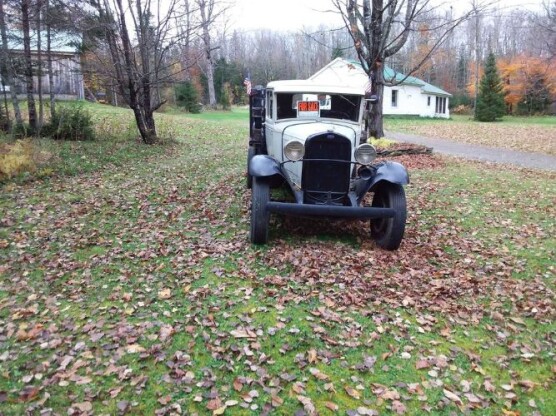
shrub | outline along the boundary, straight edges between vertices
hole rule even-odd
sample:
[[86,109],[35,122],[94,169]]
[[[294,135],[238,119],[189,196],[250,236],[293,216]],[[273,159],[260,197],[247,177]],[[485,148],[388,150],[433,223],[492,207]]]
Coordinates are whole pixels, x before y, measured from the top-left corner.
[[22,139],[28,137],[33,136],[35,132],[28,124],[24,123],[15,123],[12,128],[11,133],[14,138],[18,138]]
[[463,115],[471,115],[473,114],[472,107],[468,105],[458,105],[451,110],[452,114]]
[[11,144],[6,144],[0,145],[0,182],[22,173],[27,172],[32,172],[36,170],[36,166],[33,157],[33,147],[31,141],[27,139],[28,140],[18,140]]
[[473,104],[473,98],[466,94],[461,92],[459,93],[455,93],[450,99],[450,108],[456,108],[462,106],[466,106],[471,107]]
[[199,103],[199,97],[197,91],[192,83],[188,81],[176,86],[176,101],[178,106],[183,108],[187,111],[191,113],[201,113],[201,107]]
[[56,114],[47,125],[43,127],[42,133],[46,136],[56,140],[73,141],[89,141],[95,139],[95,135],[91,115],[81,105],[73,106],[58,107]]
[[386,149],[396,143],[395,141],[383,137],[378,139],[372,138],[371,138],[370,142],[375,148]]

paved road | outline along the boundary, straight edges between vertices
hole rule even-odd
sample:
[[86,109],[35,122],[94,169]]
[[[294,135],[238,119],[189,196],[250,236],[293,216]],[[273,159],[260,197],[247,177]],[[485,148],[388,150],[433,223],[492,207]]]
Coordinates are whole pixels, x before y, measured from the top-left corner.
[[462,143],[455,142],[442,139],[434,139],[416,135],[396,132],[386,132],[386,137],[390,139],[398,141],[424,145],[433,148],[434,152],[467,158],[498,163],[511,164],[528,168],[556,171],[556,157],[537,153],[526,152]]

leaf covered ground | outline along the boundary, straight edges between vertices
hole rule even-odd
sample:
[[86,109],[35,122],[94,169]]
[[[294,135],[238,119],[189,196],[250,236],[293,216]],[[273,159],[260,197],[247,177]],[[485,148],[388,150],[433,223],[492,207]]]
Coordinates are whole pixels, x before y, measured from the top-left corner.
[[530,152],[556,155],[556,117],[552,116],[540,117],[507,117],[502,121],[489,123],[473,121],[470,116],[456,116],[450,120],[430,119],[385,119],[385,128],[394,131],[399,131],[437,139],[443,139],[458,142]]
[[554,284],[556,175],[518,170],[504,170],[424,155],[404,156],[413,182],[407,189],[409,209],[406,237],[399,252],[380,251],[368,238],[368,225],[363,222],[327,222],[275,217],[272,221],[270,245],[260,248],[248,245],[250,193],[244,188],[245,123],[176,119],[186,132],[174,153],[92,173],[6,187],[0,193],[0,414],[234,414],[346,414],[351,415],[410,414],[551,415],[556,413],[555,365]]

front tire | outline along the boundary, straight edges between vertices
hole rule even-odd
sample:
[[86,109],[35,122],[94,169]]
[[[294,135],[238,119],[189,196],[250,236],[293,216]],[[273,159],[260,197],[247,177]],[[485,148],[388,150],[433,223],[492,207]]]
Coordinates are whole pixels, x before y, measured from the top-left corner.
[[252,244],[258,244],[256,245],[266,244],[268,240],[268,232],[270,215],[266,208],[267,204],[270,199],[270,188],[268,182],[261,178],[254,177],[252,185],[251,223],[250,228],[250,239]]
[[391,218],[385,218],[373,219],[370,224],[371,236],[378,246],[387,250],[395,250],[399,248],[404,235],[407,212],[407,207],[404,189],[401,185],[388,182],[381,182],[374,191],[374,195],[372,205],[374,207],[387,208],[391,208],[395,210],[395,215]]

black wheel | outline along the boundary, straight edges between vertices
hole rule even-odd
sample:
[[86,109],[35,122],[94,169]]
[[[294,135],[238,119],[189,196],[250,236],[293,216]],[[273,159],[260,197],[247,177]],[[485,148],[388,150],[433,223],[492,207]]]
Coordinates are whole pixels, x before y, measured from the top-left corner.
[[246,173],[247,177],[247,189],[251,189],[252,187],[253,178],[249,173],[249,167],[250,161],[255,154],[256,154],[255,149],[253,146],[249,146],[248,150],[247,161],[247,169]]
[[270,215],[266,209],[266,206],[270,199],[270,190],[268,182],[261,178],[254,177],[252,187],[251,225],[250,226],[250,238],[252,244],[266,244],[268,240],[268,232]]
[[407,209],[404,188],[400,185],[387,182],[382,182],[374,191],[372,207],[393,208],[396,212],[393,218],[383,218],[371,220],[371,236],[378,246],[387,250],[394,250],[398,249],[403,238],[407,213]]

